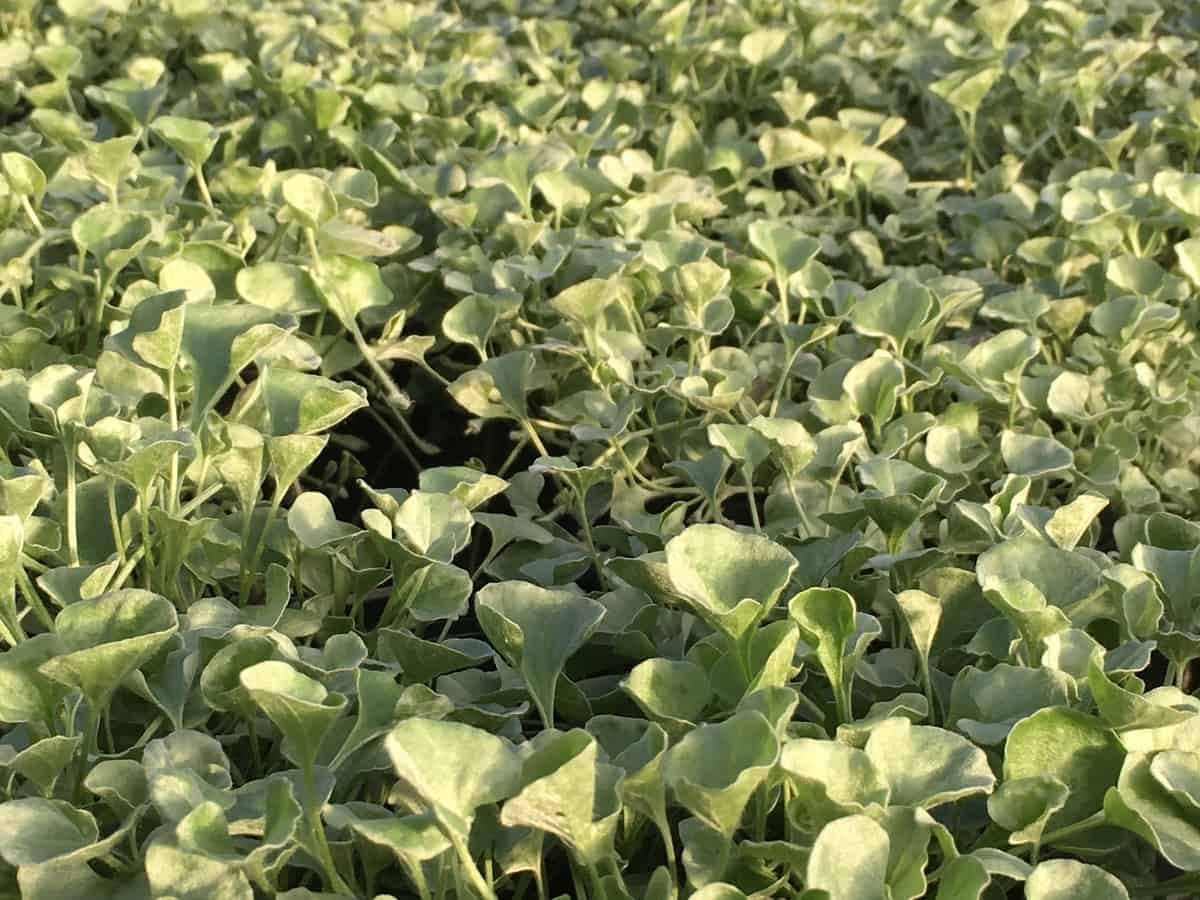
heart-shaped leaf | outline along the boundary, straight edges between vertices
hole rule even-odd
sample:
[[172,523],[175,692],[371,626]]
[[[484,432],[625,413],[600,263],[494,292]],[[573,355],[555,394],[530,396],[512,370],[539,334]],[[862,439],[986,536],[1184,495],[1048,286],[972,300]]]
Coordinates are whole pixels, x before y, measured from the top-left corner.
[[104,594],[94,600],[66,607],[55,619],[55,630],[66,651],[43,662],[40,671],[57,682],[80,689],[95,709],[102,708],[118,685],[132,672],[147,662],[179,628],[175,608],[162,596],[139,589],[124,589]]
[[524,761],[522,779],[525,784],[518,794],[505,802],[500,820],[507,825],[522,825],[555,834],[585,865],[595,865],[613,853],[613,842],[621,809],[619,793],[623,773],[620,768],[598,761],[599,747],[594,738],[586,732],[579,729],[550,738]]
[[696,612],[736,641],[773,608],[785,588],[796,565],[795,559],[784,549],[765,537],[745,534],[720,525],[693,525],[666,544],[667,567],[675,590],[686,599]]
[[284,736],[289,752],[303,770],[312,770],[324,732],[344,713],[346,698],[341,695],[329,693],[320,683],[297,670],[294,666],[279,660],[267,660],[241,670],[239,680],[249,697],[271,720]]
[[678,801],[704,822],[727,838],[737,829],[751,794],[767,776],[778,759],[780,750],[778,740],[770,723],[758,712],[742,711],[717,724],[704,724],[692,731],[670,750],[664,764],[664,779]]
[[510,664],[520,670],[547,729],[553,727],[553,714],[557,681],[567,660],[587,641],[605,615],[605,607],[589,598],[569,592],[550,590],[523,582],[506,581],[486,586],[477,593],[476,608],[480,622],[491,642]]
[[521,786],[522,764],[516,749],[505,740],[465,724],[417,718],[411,718],[395,726],[386,739],[387,749],[405,792],[423,808],[431,812],[442,829],[459,840],[466,840],[477,809],[485,804],[494,803],[515,795]]

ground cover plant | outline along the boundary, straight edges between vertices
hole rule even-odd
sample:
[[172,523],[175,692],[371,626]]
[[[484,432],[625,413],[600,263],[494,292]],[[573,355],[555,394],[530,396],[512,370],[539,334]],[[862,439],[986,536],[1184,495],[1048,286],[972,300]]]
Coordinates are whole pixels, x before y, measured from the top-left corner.
[[1200,172],[1200,9],[1174,0],[750,0],[465,0],[414,4],[397,0],[0,0],[0,896],[33,900],[435,899],[1109,900],[1200,897]]

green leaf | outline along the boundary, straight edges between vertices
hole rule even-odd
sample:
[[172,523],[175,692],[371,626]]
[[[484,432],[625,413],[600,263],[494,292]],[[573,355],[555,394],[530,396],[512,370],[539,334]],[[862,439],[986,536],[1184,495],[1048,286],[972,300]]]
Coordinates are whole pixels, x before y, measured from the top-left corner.
[[1174,245],[1180,268],[1194,285],[1200,286],[1200,237],[1182,241]]
[[66,773],[83,740],[80,736],[65,737],[56,735],[41,739],[17,753],[9,764],[10,770],[22,776],[44,796],[51,796],[58,778]]
[[670,833],[670,825],[667,819],[666,792],[662,771],[669,739],[665,731],[657,725],[644,720],[605,715],[591,717],[586,727],[594,736],[610,762],[624,771],[625,777],[620,787],[622,798],[629,807],[654,821],[665,841]]
[[166,371],[175,368],[182,345],[185,312],[184,305],[189,301],[185,291],[177,290],[155,294],[145,298],[135,307],[125,329],[106,338],[105,347],[118,353],[135,363]]
[[1068,705],[1074,685],[1070,676],[1047,666],[1036,668],[1001,663],[983,671],[972,666],[962,669],[955,678],[951,693],[947,722],[979,744],[994,745],[1002,742],[1016,723],[1043,708]]
[[208,414],[241,371],[285,338],[298,324],[290,315],[244,304],[228,305],[187,304],[181,347],[182,355],[191,368],[194,386],[190,418],[191,431],[200,433]]
[[747,900],[747,895],[732,885],[719,882],[707,885],[691,895],[692,900]]
[[971,116],[976,114],[985,97],[1003,73],[999,66],[986,66],[976,71],[966,68],[954,71],[930,85],[930,90],[957,110]]
[[995,792],[988,799],[988,812],[993,821],[1010,832],[1009,840],[1011,844],[1033,843],[1039,845],[1049,818],[1065,806],[1069,792],[1067,785],[1052,775],[1032,775],[1027,777],[1003,780]]
[[707,431],[708,440],[711,445],[721,450],[733,461],[741,464],[748,473],[752,474],[770,454],[771,446],[759,431],[748,425],[718,423],[709,425]]
[[789,818],[807,831],[814,830],[840,817],[864,812],[870,807],[885,808],[889,803],[890,787],[865,751],[834,740],[802,738],[786,742],[781,751],[780,767],[794,787],[795,797],[787,811]]
[[271,310],[301,315],[319,312],[324,306],[322,295],[308,271],[298,266],[276,261],[266,261],[241,269],[236,276],[236,287],[238,295],[251,304]]
[[785,588],[796,565],[794,557],[781,547],[765,537],[737,532],[725,526],[703,524],[690,526],[666,544],[667,567],[675,590],[704,618],[736,641],[772,609]]
[[473,518],[464,504],[451,494],[433,493],[418,490],[412,492],[399,507],[392,520],[398,536],[404,538],[407,545],[426,558],[448,563],[469,544]]
[[925,871],[929,862],[929,844],[931,836],[937,835],[940,849],[945,850],[951,838],[944,826],[923,809],[911,807],[891,806],[878,821],[888,833],[890,843],[887,880],[893,900],[915,900],[926,895],[928,882]]
[[442,320],[442,331],[449,340],[470,345],[475,349],[481,361],[488,358],[487,343],[499,319],[499,310],[495,301],[483,294],[471,294],[461,300],[446,312]]
[[321,178],[305,173],[294,173],[283,180],[280,188],[281,194],[290,212],[303,227],[316,230],[338,214],[337,200],[332,190]]
[[1118,737],[1098,719],[1065,707],[1054,707],[1041,710],[1018,723],[1011,731],[1005,745],[1003,775],[1004,781],[1040,776],[1056,778],[1068,787],[1067,800],[1061,809],[1050,816],[1047,823],[1048,831],[1074,824],[1102,809],[1106,791],[1117,783],[1126,756]]
[[904,617],[915,649],[921,657],[923,669],[928,670],[930,654],[933,648],[943,612],[942,600],[924,591],[918,590],[905,590],[896,594],[896,602]]
[[979,859],[974,855],[958,856],[949,861],[944,868],[942,877],[939,882],[936,900],[982,900],[985,890],[992,882],[991,874]]
[[484,586],[476,595],[476,609],[480,623],[491,642],[508,663],[519,670],[547,729],[553,727],[553,713],[557,681],[567,660],[587,641],[605,615],[605,606],[584,596],[566,591],[548,590],[526,582],[505,581]]
[[207,704],[215,710],[225,711],[236,710],[246,716],[253,715],[253,704],[240,681],[240,673],[251,666],[281,656],[282,652],[276,643],[265,635],[250,635],[234,641],[216,652],[200,674],[200,690]]
[[1046,860],[1037,865],[1027,880],[1025,887],[1025,900],[1128,900],[1129,894],[1122,882],[1099,867],[1068,859]]
[[841,818],[825,826],[818,835],[807,866],[805,882],[810,890],[824,891],[829,900],[886,900],[890,895],[886,884],[890,847],[888,833],[870,818],[862,815],[854,815]]
[[325,303],[343,326],[352,333],[358,328],[357,317],[366,310],[390,305],[395,301],[391,290],[383,279],[378,266],[372,262],[344,255],[322,256],[320,271],[312,271],[312,278],[320,291]]
[[607,308],[629,301],[630,291],[624,279],[608,279],[593,278],[575,284],[565,289],[549,300],[550,305],[567,319],[586,329],[595,328],[603,321]]
[[1094,562],[1083,554],[1059,549],[1032,535],[1026,534],[996,545],[980,555],[976,568],[979,584],[985,590],[996,588],[1004,582],[1020,579],[1032,584],[1051,605],[1067,610],[1092,598],[1103,588],[1099,570]]
[[580,504],[585,504],[587,495],[592,487],[611,480],[612,475],[610,470],[603,466],[580,466],[568,457],[539,456],[529,467],[529,472],[540,473],[549,473],[570,487]]
[[545,831],[556,836],[586,865],[596,865],[614,853],[613,842],[622,808],[619,793],[623,773],[620,768],[600,762],[598,757],[599,745],[588,732],[577,729],[564,734],[552,734],[524,760],[522,779],[524,786],[518,794],[505,802],[500,821],[507,826],[525,826]]
[[14,152],[6,152],[0,155],[0,166],[13,192],[19,195],[30,197],[35,205],[39,204],[46,188],[47,178],[35,161],[20,153]]
[[1175,708],[1160,704],[1141,694],[1126,690],[1115,683],[1104,668],[1104,652],[1096,648],[1091,655],[1086,666],[1086,684],[1091,691],[1099,714],[1111,726],[1122,731],[1133,729],[1168,727],[1190,720],[1195,714],[1195,710]]
[[972,24],[988,37],[994,48],[998,50],[1004,47],[1012,30],[1031,8],[1028,0],[1000,0],[1002,1],[978,7],[971,17]]
[[698,665],[690,661],[653,658],[642,662],[635,666],[621,682],[622,689],[630,695],[647,716],[664,727],[672,735],[681,736],[701,720],[700,715],[710,702],[713,694],[707,673]]
[[210,156],[219,138],[218,132],[207,122],[175,116],[160,116],[151,124],[151,129],[163,140],[194,170],[200,169]]
[[298,671],[294,666],[280,660],[267,660],[240,670],[239,680],[249,697],[267,716],[283,734],[289,755],[305,771],[312,770],[323,735],[343,713],[347,702],[343,695],[328,692],[320,683]]
[[382,808],[362,809],[368,804],[355,803],[342,806],[326,807],[324,818],[335,828],[348,827],[372,843],[388,849],[403,861],[412,861],[418,864],[424,860],[435,859],[450,848],[450,843],[438,829],[436,822],[430,814],[398,816]]
[[154,224],[148,216],[130,211],[117,209],[108,204],[97,204],[78,216],[71,224],[71,236],[82,252],[90,253],[110,276],[121,270],[135,258],[151,240],[154,232]]
[[427,467],[420,472],[418,486],[424,492],[449,494],[458,500],[470,510],[477,508],[493,497],[503,492],[508,486],[508,482],[501,478],[476,469],[464,466]]
[[305,548],[316,549],[345,539],[360,533],[360,530],[349,524],[338,521],[331,502],[326,495],[315,491],[301,493],[292,504],[287,516],[288,527]]
[[64,801],[38,798],[11,800],[0,805],[0,857],[13,866],[36,865],[83,848],[98,840],[98,827],[91,814]]
[[321,454],[328,444],[328,437],[323,435],[290,434],[266,439],[267,454],[274,483],[274,493],[276,497],[283,497],[297,480]]
[[743,37],[738,46],[739,52],[743,59],[755,66],[780,59],[789,48],[791,34],[785,28],[757,28]]
[[569,153],[562,148],[548,143],[533,145],[520,145],[491,155],[475,168],[471,175],[471,182],[480,186],[503,185],[516,198],[527,215],[531,215],[532,187],[535,178],[542,173],[560,170],[567,166],[571,158]]
[[427,683],[440,675],[478,666],[493,656],[492,648],[484,642],[472,639],[449,639],[439,642],[420,639],[409,630],[384,628],[379,633],[381,647],[386,647],[388,653],[400,663],[406,683]]
[[855,330],[862,334],[887,340],[896,356],[903,356],[905,347],[910,340],[917,336],[934,310],[934,298],[927,288],[909,280],[889,280],[869,292],[850,307],[848,318]]
[[229,844],[228,826],[223,815],[209,803],[195,810],[196,819],[178,825],[174,842],[167,834],[160,833],[149,845],[145,854],[145,869],[150,888],[157,896],[169,896],[184,900],[201,900],[205,898],[219,898],[223,900],[252,900],[254,894],[249,882],[237,863],[237,857],[225,846]]
[[764,781],[779,758],[780,748],[774,729],[759,712],[741,711],[720,723],[701,725],[688,734],[668,752],[663,769],[664,779],[678,801],[702,821],[729,839],[737,828],[752,793]]
[[1024,643],[1024,658],[1031,659],[1040,658],[1050,638],[1068,630],[1070,626],[1070,620],[1064,612],[1050,604],[1042,593],[1032,583],[1022,580],[992,582],[985,590],[985,597],[1010,620],[1020,634]]
[[[15,647],[24,633],[21,627],[16,600],[16,580],[22,569],[21,553],[24,540],[24,526],[20,518],[14,515],[2,515],[0,519],[0,631],[7,642]],[[0,711],[0,720],[4,714]]]
[[871,356],[855,364],[846,372],[843,382],[844,388],[859,415],[870,416],[873,428],[877,431],[892,419],[900,389],[905,385],[904,369],[892,354],[882,350],[876,350]]
[[864,750],[890,788],[890,802],[894,805],[920,806],[927,809],[974,794],[991,792],[996,781],[983,751],[959,735],[936,727],[916,725],[904,717],[885,720],[873,728]]
[[49,44],[38,47],[33,54],[36,61],[44,68],[57,80],[65,80],[76,71],[83,59],[83,55],[79,48],[66,44],[53,45]]
[[474,369],[462,375],[448,386],[447,390],[457,403],[474,415],[484,418],[511,418],[522,420],[528,417],[527,397],[536,360],[532,352],[525,350],[517,350],[485,361]]
[[837,699],[839,718],[845,722],[852,719],[849,701],[849,683],[853,675],[853,665],[846,671],[846,655],[852,651],[847,645],[857,629],[857,617],[853,597],[839,588],[814,588],[804,590],[791,599],[789,606],[789,616],[799,627],[801,638],[813,648]]
[[1132,752],[1125,758],[1116,787],[1110,789],[1103,800],[1106,821],[1142,836],[1171,865],[1188,872],[1200,872],[1200,800],[1194,772],[1200,758],[1200,753],[1192,750],[1169,749],[1158,752]]
[[411,718],[395,726],[386,739],[387,750],[399,778],[402,792],[423,809],[430,811],[444,830],[460,839],[468,835],[477,809],[483,805],[498,802],[516,794],[521,786],[522,762],[515,748],[505,740],[465,724],[417,718]]
[[185,729],[173,732],[166,737],[149,742],[143,752],[142,760],[152,802],[163,819],[173,824],[181,823],[198,805],[211,802],[225,809],[233,805],[233,797],[226,793],[231,786],[230,764],[219,742],[210,736]]
[[365,390],[358,385],[350,383],[338,383],[321,377],[273,365],[267,367],[262,376],[262,392],[270,423],[269,434],[276,436],[299,434],[310,435],[329,429],[367,404]]
[[130,817],[134,810],[146,803],[149,796],[145,770],[142,765],[131,760],[103,760],[94,766],[84,779],[84,786],[92,793],[101,798],[110,809],[122,819]]
[[771,452],[788,478],[795,478],[804,470],[816,455],[816,444],[806,428],[799,422],[782,418],[771,418],[759,415],[748,424],[769,440],[771,446]]
[[60,612],[55,620],[55,630],[66,651],[42,663],[39,671],[56,681],[80,689],[96,710],[104,706],[112,692],[132,672],[148,661],[179,628],[175,608],[162,596],[140,589],[124,589],[104,594],[94,600],[70,606]]
[[1040,353],[1041,341],[1034,335],[1020,329],[1007,329],[974,346],[961,360],[963,369],[986,386],[992,387],[993,396],[999,401],[1007,402],[1021,371]]
[[1072,451],[1054,438],[1033,436],[1005,430],[1001,437],[1001,455],[1009,472],[1035,478],[1061,473],[1072,468],[1074,461]]
[[97,143],[89,144],[83,158],[84,166],[95,181],[105,188],[110,200],[117,202],[118,187],[129,164],[137,139],[134,134]]
[[790,276],[800,271],[820,251],[820,241],[782,222],[759,220],[749,225],[748,234],[751,245],[772,266],[777,284],[786,284]]

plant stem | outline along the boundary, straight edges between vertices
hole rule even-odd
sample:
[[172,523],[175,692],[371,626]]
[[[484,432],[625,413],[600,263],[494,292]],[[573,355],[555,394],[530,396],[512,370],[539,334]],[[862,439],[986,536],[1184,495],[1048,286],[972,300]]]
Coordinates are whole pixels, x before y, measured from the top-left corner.
[[239,595],[239,605],[244,607],[249,599],[249,589],[258,570],[258,566],[265,548],[266,537],[270,527],[273,523],[283,500],[283,494],[277,491],[273,497],[253,551],[249,565],[241,580]]
[[321,258],[316,239],[316,234],[314,229],[310,227],[304,227],[305,240],[312,262],[314,274],[320,276],[323,271]]
[[[147,552],[144,546],[139,546],[130,553],[123,568],[119,572],[109,587],[110,590],[116,590],[122,587],[129,578],[133,570]],[[180,510],[180,515],[184,517],[188,516],[214,495],[226,486],[221,483],[211,485],[199,493]]]
[[28,576],[22,565],[18,564],[16,571],[17,585],[26,602],[33,610],[40,623],[49,631],[54,631],[54,620]]
[[1040,843],[1044,846],[1107,824],[1104,812],[1100,811],[1078,822],[1044,834]]
[[515,442],[512,450],[497,472],[497,477],[503,477],[515,462],[517,458],[528,442],[528,438],[523,436]]
[[124,534],[121,524],[116,502],[116,479],[110,476],[107,487],[107,497],[110,522],[118,559],[118,565],[122,566],[125,562]]
[[30,201],[28,195],[21,195],[21,204],[24,211],[30,220],[38,235],[44,234],[45,229]]
[[318,861],[322,868],[324,878],[328,887],[333,891],[354,898],[355,893],[344,880],[336,868],[326,836],[317,801],[315,781],[311,764],[303,768],[303,777],[307,798],[306,804],[308,823],[317,851]]
[[68,444],[66,458],[66,504],[68,555],[71,566],[79,566],[77,519],[76,474],[75,443],[73,438]]
[[[177,514],[179,507],[179,455],[177,451],[171,454],[169,477],[169,488],[167,501],[167,511],[172,514]],[[169,424],[172,431],[178,431],[179,427],[176,390],[176,368],[173,364],[168,370],[166,382],[168,397]]]
[[1186,693],[1189,687],[1189,669],[1191,660],[1187,660],[1180,663],[1177,668],[1174,681],[1176,688],[1182,692]]
[[589,897],[580,879],[578,869],[572,857],[569,861],[569,866],[576,899],[583,898],[586,900],[602,900],[602,898],[597,898]]
[[549,452],[533,424],[527,419],[522,419],[521,424],[541,456],[551,456]]
[[251,752],[257,775],[261,777],[265,774],[261,749],[258,738],[257,729],[253,716],[248,716],[247,721],[248,740],[251,747]]
[[212,214],[216,215],[216,208],[201,166],[197,166],[194,170],[197,186],[205,205]]
[[595,900],[604,900],[606,894],[599,873],[594,865],[589,863],[584,866],[584,868],[588,878],[589,892]]
[[932,686],[931,675],[929,665],[927,659],[921,658],[920,664],[922,683],[929,708],[930,724],[937,724],[939,720],[939,715]]
[[828,673],[833,691],[838,724],[848,724],[853,722],[853,717],[851,691],[847,688],[843,664],[838,664],[836,672]]
[[444,832],[450,841],[460,861],[462,869],[465,873],[473,889],[484,900],[497,900],[495,893],[481,874],[463,838],[448,829]]
[[357,348],[376,379],[379,386],[390,406],[398,410],[406,410],[411,407],[412,401],[395,383],[389,374],[378,361],[374,351],[366,342],[356,322],[352,321],[348,330]]
[[752,475],[749,467],[743,467],[743,476],[745,483],[745,490],[753,527],[756,533],[762,533],[762,525],[757,505],[757,501],[753,483]]
[[83,699],[86,706],[86,713],[83,739],[79,749],[78,768],[74,793],[75,802],[77,806],[82,798],[83,782],[87,774],[89,761],[98,744],[99,718],[94,704],[91,699]]
[[146,590],[153,590],[153,573],[155,566],[153,553],[150,542],[149,515],[149,509],[145,497],[140,497],[138,502],[141,524],[141,540],[145,561],[144,579]]

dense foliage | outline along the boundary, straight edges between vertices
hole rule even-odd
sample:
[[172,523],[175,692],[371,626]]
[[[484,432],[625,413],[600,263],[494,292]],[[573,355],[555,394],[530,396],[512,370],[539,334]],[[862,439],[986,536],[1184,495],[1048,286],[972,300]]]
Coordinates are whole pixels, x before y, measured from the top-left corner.
[[1184,0],[445,0],[0,0],[0,896],[33,900],[452,898],[935,900],[1109,900],[1200,896],[1200,380],[1200,7]]

